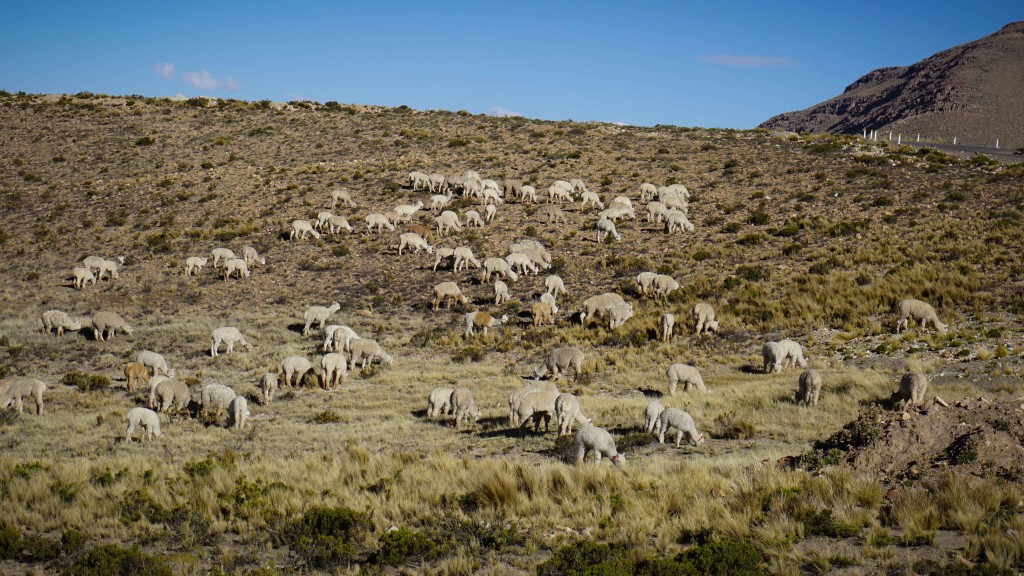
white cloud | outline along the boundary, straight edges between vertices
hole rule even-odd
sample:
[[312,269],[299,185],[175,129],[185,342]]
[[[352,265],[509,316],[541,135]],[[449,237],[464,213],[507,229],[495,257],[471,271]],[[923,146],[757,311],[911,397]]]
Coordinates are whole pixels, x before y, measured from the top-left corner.
[[714,64],[733,67],[756,68],[770,68],[787,67],[796,65],[796,61],[792,59],[769,56],[750,56],[730,54],[712,54],[699,56],[700,61]]
[[241,87],[236,80],[230,76],[222,80],[218,80],[211,75],[208,70],[205,69],[198,72],[183,72],[181,75],[182,80],[186,83],[202,90],[222,90],[233,91],[237,90]]
[[490,116],[503,117],[510,117],[521,116],[521,114],[517,112],[506,109],[500,106],[495,106],[487,111],[486,114]]
[[165,63],[160,63],[156,64],[155,71],[158,76],[162,78],[169,79],[174,77],[175,71],[175,66],[171,63],[167,62]]

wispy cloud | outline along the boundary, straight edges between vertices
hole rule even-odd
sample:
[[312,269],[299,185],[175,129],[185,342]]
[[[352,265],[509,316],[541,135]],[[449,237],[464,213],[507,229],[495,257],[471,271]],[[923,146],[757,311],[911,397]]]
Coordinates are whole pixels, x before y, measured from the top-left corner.
[[171,63],[167,62],[165,63],[159,63],[155,65],[155,71],[158,76],[165,79],[170,79],[174,77],[175,71],[175,66]]
[[732,67],[755,68],[774,68],[794,66],[797,62],[793,59],[769,56],[755,56],[728,54],[711,54],[699,56],[701,61],[713,64]]
[[503,117],[508,117],[521,116],[521,114],[517,112],[506,109],[500,106],[496,106],[486,111],[486,114],[490,116]]
[[241,87],[234,78],[229,76],[222,80],[214,78],[206,69],[196,72],[182,72],[181,77],[184,82],[190,85],[203,90],[222,90],[233,91],[237,90]]

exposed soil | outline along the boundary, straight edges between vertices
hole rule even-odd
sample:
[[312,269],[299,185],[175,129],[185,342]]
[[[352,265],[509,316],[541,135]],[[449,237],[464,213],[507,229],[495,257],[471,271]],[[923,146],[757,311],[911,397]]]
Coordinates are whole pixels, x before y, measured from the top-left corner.
[[993,402],[983,398],[963,398],[947,407],[932,399],[918,409],[887,411],[874,407],[865,411],[859,419],[849,424],[837,434],[817,444],[814,455],[827,459],[830,451],[838,449],[842,460],[850,465],[854,470],[875,476],[891,487],[914,481],[932,480],[949,473],[985,478],[998,477],[1017,483],[1024,481],[1024,398],[1008,402]]

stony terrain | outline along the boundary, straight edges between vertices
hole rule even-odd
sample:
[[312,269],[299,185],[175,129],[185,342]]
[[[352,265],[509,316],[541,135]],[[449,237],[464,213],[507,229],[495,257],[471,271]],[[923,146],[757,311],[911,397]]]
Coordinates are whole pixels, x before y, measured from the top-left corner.
[[861,134],[863,129],[899,133],[908,139],[919,133],[922,137],[948,142],[957,136],[959,143],[993,147],[998,137],[1002,148],[1024,148],[1024,81],[1024,22],[1015,22],[984,38],[943,51],[912,65],[887,67],[869,72],[848,86],[841,95],[803,110],[781,114],[763,122],[762,127],[777,130],[824,132],[843,134]]
[[[839,136],[539,121],[337,104],[216,101],[1,93],[0,97],[1,197],[0,376],[35,376],[51,384],[45,416],[4,414],[0,424],[0,501],[10,513],[0,520],[0,571],[70,570],[86,547],[136,544],[182,573],[374,572],[524,574],[557,561],[565,547],[587,541],[629,549],[630,570],[654,558],[669,560],[706,541],[754,543],[762,572],[922,573],[968,563],[1020,571],[1021,377],[1022,169]],[[513,301],[498,306],[477,272],[433,271],[431,254],[397,254],[398,233],[367,234],[364,216],[429,196],[406,185],[410,170],[458,174],[471,168],[496,179],[519,178],[543,191],[556,179],[580,177],[606,201],[628,195],[642,217],[618,224],[622,241],[595,242],[596,209],[563,203],[567,223],[546,223],[533,203],[505,202],[493,223],[435,242],[439,246],[471,245],[478,258],[504,255],[513,239],[533,238],[546,244],[568,289],[555,327],[532,327],[529,307],[542,290],[543,274],[509,282]],[[577,345],[587,353],[583,377],[561,386],[580,396],[584,412],[613,433],[629,464],[566,465],[569,446],[553,434],[509,431],[507,399],[546,351],[557,345]],[[160,351],[194,389],[215,379],[248,396],[253,418],[243,432],[197,414],[162,416],[165,437],[143,445],[123,443],[124,414],[145,398],[126,391],[121,369],[141,348]],[[321,335],[302,336],[302,310],[336,301],[342,306],[331,321],[351,326],[395,355],[394,366],[352,372],[340,390],[287,389],[269,406],[259,406],[255,382],[289,353],[318,360]],[[761,343],[789,337],[800,342],[826,381],[817,409],[792,403],[798,371],[761,375]],[[663,446],[640,430],[642,409],[653,396],[690,412],[710,440],[699,448]],[[687,185],[694,232],[669,235],[643,217],[639,183]],[[87,322],[99,310],[117,310],[136,330],[99,343],[85,330],[58,338],[39,333],[39,315],[57,307]],[[424,419],[425,399],[432,387],[471,386],[484,415],[477,425],[458,429]],[[287,223],[330,207],[329,191],[339,185],[351,192],[358,206],[339,209],[356,231],[317,240],[287,241]],[[247,278],[225,280],[208,266],[198,278],[183,276],[185,258],[253,245],[268,259]],[[621,327],[581,326],[576,317],[584,297],[616,290],[636,306],[636,316]],[[891,410],[886,401],[905,371],[924,371],[949,407]],[[907,296],[930,301],[950,330],[894,334],[894,304]],[[71,269],[90,254],[127,257],[119,279],[74,289]],[[665,367],[676,361],[698,366],[710,391],[666,396]],[[646,270],[672,275],[682,286],[663,303],[639,297],[633,278]],[[254,350],[210,358],[210,330],[223,325],[240,327]],[[512,320],[485,337],[463,338],[462,315],[477,308]],[[723,327],[716,336],[693,336],[688,311],[698,300],[714,303]],[[430,311],[433,284],[455,279],[471,301],[448,310]],[[658,317],[667,310],[675,313],[683,333],[666,345],[658,341]],[[80,544],[60,554],[45,545],[61,538]],[[483,209],[478,201],[456,197],[453,210]],[[331,533],[311,545],[312,529]]]

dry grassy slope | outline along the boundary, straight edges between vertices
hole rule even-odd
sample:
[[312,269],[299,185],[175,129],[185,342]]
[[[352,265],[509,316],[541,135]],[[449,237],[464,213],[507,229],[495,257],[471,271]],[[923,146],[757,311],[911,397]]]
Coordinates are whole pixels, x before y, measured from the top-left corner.
[[[643,220],[621,224],[623,242],[599,245],[593,239],[594,212],[568,206],[569,224],[539,223],[533,205],[505,204],[494,224],[441,241],[442,245],[470,244],[479,257],[504,255],[509,241],[533,234],[548,244],[572,294],[564,308],[573,312],[584,297],[608,290],[630,291],[634,274],[646,269],[672,273],[683,285],[667,306],[683,320],[697,299],[713,301],[724,320],[723,338],[688,349],[691,360],[714,354],[738,354],[753,366],[763,336],[791,335],[810,345],[812,354],[854,359],[871,349],[891,354],[919,351],[973,359],[977,350],[1012,344],[1020,302],[1020,179],[992,177],[993,168],[879,149],[857,150],[857,142],[769,134],[548,122],[369,107],[274,109],[230,101],[206,108],[153,100],[89,97],[9,96],[0,101],[5,147],[0,183],[6,217],[2,229],[10,281],[2,289],[3,307],[22,322],[34,322],[41,310],[60,307],[87,316],[100,309],[115,309],[137,325],[196,319],[196,334],[223,323],[293,326],[307,304],[342,302],[342,319],[401,347],[431,345],[426,352],[447,355],[463,347],[458,312],[429,312],[430,286],[443,279],[457,278],[477,306],[527,322],[529,302],[540,291],[541,276],[512,284],[514,301],[499,311],[487,304],[492,292],[469,273],[431,272],[432,256],[394,255],[398,234],[366,235],[360,217],[428,195],[394,187],[410,169],[452,173],[474,168],[491,177],[518,177],[542,189],[555,178],[582,177],[607,200],[621,193],[635,198],[639,182],[684,182],[695,194],[690,216],[697,228],[693,234],[667,236]],[[632,323],[611,335],[602,330],[513,330],[496,343],[504,364],[528,361],[559,340],[609,351],[648,340],[664,307],[645,302]],[[358,232],[322,241],[286,243],[279,234],[292,218],[312,218],[327,202],[327,190],[341,182],[353,192],[361,206],[345,210]],[[240,247],[255,244],[270,262],[246,280],[225,282],[207,270],[200,279],[184,279],[179,272],[184,259],[219,246]],[[925,298],[956,326],[953,335],[921,344],[889,338],[893,304],[905,295]],[[127,254],[129,264],[120,281],[79,292],[70,289],[70,268],[87,254]],[[1002,359],[994,368],[985,363],[964,363],[960,375],[1015,376]],[[200,363],[204,347],[193,340],[182,354]],[[48,371],[59,375],[66,366],[49,365]],[[135,347],[157,347],[161,343],[141,341]],[[879,365],[871,355],[857,362]],[[351,314],[372,309],[369,318]],[[458,199],[462,211],[473,205]]]
[[[475,515],[485,519],[500,511],[519,521],[528,535],[527,549],[493,561],[510,573],[528,570],[572,529],[605,539],[672,554],[685,530],[711,526],[769,541],[772,528],[746,500],[808,479],[749,468],[752,463],[796,454],[853,418],[860,405],[886,396],[906,366],[928,369],[936,391],[951,399],[980,394],[1019,395],[1020,178],[993,175],[998,169],[874,148],[858,160],[853,142],[772,134],[545,122],[378,108],[280,110],[232,101],[208,108],[139,99],[12,96],[0,99],[0,186],[5,283],[0,286],[0,365],[7,374],[37,374],[54,383],[71,368],[116,377],[124,361],[143,347],[162,351],[185,375],[224,381],[251,395],[256,377],[287,353],[313,354],[319,343],[296,332],[302,310],[309,304],[343,303],[337,319],[381,340],[397,359],[393,370],[353,376],[340,394],[308,390],[254,411],[253,428],[243,436],[189,419],[169,420],[165,443],[125,449],[117,440],[125,410],[138,400],[119,391],[85,394],[60,385],[49,393],[56,419],[26,419],[0,426],[0,480],[9,481],[13,523],[35,533],[74,527],[95,538],[147,543],[160,552],[159,527],[121,523],[114,502],[144,481],[136,472],[152,465],[161,488],[151,488],[160,502],[195,504],[217,534],[240,534],[244,550],[267,549],[264,519],[239,517],[232,504],[217,505],[241,474],[301,487],[293,493],[274,492],[274,509],[292,518],[318,493],[322,503],[377,510],[374,527],[428,525],[437,513],[464,514],[459,498],[512,485],[512,495]],[[620,193],[636,198],[639,182],[684,182],[694,193],[692,234],[668,236],[643,221],[622,224],[622,243],[596,244],[591,229],[596,213],[568,207],[568,225],[538,223],[531,205],[506,204],[493,225],[465,232],[441,244],[470,244],[478,256],[504,255],[509,241],[533,233],[548,244],[569,290],[567,311],[591,294],[628,287],[641,269],[670,271],[684,287],[665,306],[642,302],[637,318],[615,333],[561,321],[557,329],[515,326],[478,343],[461,341],[460,309],[430,313],[429,288],[454,276],[482,309],[521,315],[540,286],[541,276],[511,284],[515,301],[499,311],[486,303],[491,291],[466,273],[432,272],[430,255],[394,255],[398,233],[290,243],[279,238],[283,223],[316,216],[332,186],[344,181],[361,206],[342,210],[359,229],[361,216],[427,195],[392,186],[412,169],[453,173],[471,168],[498,178],[513,175],[545,188],[554,178],[582,177],[607,200]],[[568,475],[551,450],[551,437],[510,435],[504,428],[505,400],[539,353],[562,340],[588,349],[587,378],[569,388],[584,395],[584,410],[623,439],[636,429],[647,392],[663,390],[663,366],[679,360],[698,365],[713,392],[674,399],[716,436],[698,452],[630,443],[630,474],[618,477],[598,466]],[[821,409],[808,411],[789,403],[796,374],[752,375],[763,339],[784,335],[804,341],[816,366],[829,369]],[[87,317],[99,309],[116,309],[137,327],[133,335],[102,344],[71,335],[59,341],[32,332],[40,311],[59,307]],[[456,433],[418,417],[428,390],[451,381],[473,386],[486,418],[480,430]],[[269,261],[245,281],[182,277],[185,257],[248,244],[259,247]],[[714,339],[679,338],[668,346],[649,342],[657,317],[667,307],[683,320],[697,299],[715,301],[725,330]],[[891,337],[892,303],[906,294],[931,299],[954,328],[948,335]],[[130,257],[120,280],[77,292],[68,286],[71,267],[88,253]],[[45,453],[57,462],[43,478],[81,486],[81,503],[65,511],[46,483],[22,481],[9,470]],[[239,461],[194,490],[181,465],[225,447],[239,451]],[[209,359],[208,331],[223,324],[240,326],[255,345],[253,352]],[[103,467],[135,470],[126,482],[101,490],[88,480]],[[714,420],[746,422],[757,431],[754,440],[733,440]],[[878,519],[878,502],[843,510],[844,518]],[[452,356],[476,345],[485,354],[480,362],[453,365]],[[336,413],[341,422],[314,426],[309,419],[324,410]],[[628,502],[613,521],[605,522],[616,493]],[[380,493],[366,488],[379,482],[396,488]],[[474,570],[447,563],[447,574]],[[800,561],[780,552],[782,565]]]
[[[819,280],[838,280],[806,275],[809,267],[835,255],[834,267],[866,272],[874,281],[903,274],[899,267],[910,258],[930,267],[912,277],[892,280],[934,298],[949,313],[974,296],[961,291],[948,297],[927,282],[941,281],[942,268],[961,268],[998,302],[1012,297],[989,255],[1012,242],[1001,229],[1016,224],[1019,187],[1012,181],[990,186],[981,171],[958,167],[927,173],[908,161],[899,166],[866,167],[845,154],[818,156],[806,153],[806,143],[752,133],[548,123],[381,109],[358,113],[299,110],[202,109],[140,102],[130,107],[121,100],[87,100],[74,104],[33,104],[9,97],[2,109],[7,153],[3,168],[7,248],[32,257],[13,261],[19,271],[37,270],[42,285],[53,286],[68,275],[73,262],[88,254],[129,254],[128,276],[139,278],[155,306],[182,306],[167,290],[175,289],[200,309],[213,310],[253,301],[273,307],[274,298],[287,295],[288,305],[273,308],[285,315],[308,303],[339,299],[349,311],[375,304],[378,312],[422,314],[425,293],[439,275],[427,272],[428,256],[391,258],[397,235],[341,237],[348,254],[333,257],[334,242],[289,244],[278,240],[280,228],[292,219],[315,217],[332,185],[345,180],[362,205],[346,212],[357,226],[360,216],[427,195],[384,189],[412,169],[451,173],[473,168],[493,177],[518,176],[543,188],[556,178],[580,176],[609,199],[618,193],[635,196],[639,182],[683,182],[695,192],[693,235],[666,237],[642,221],[624,225],[624,242],[600,247],[592,241],[593,212],[572,211],[569,225],[546,226],[529,217],[533,206],[506,205],[494,226],[462,235],[480,256],[500,255],[529,225],[551,246],[576,297],[615,288],[641,270],[665,266],[691,288],[686,298],[731,298],[721,284],[741,265],[763,265],[771,300],[789,293],[820,295]],[[184,258],[220,245],[238,247],[253,243],[267,254],[270,266],[243,283],[195,282],[156,280],[158,271],[174,274]],[[805,328],[836,323],[829,315],[850,316],[850,304],[793,317],[776,308],[762,321],[741,314],[740,326]],[[867,314],[883,314],[902,293],[871,297]],[[765,234],[788,222],[801,226],[793,238]],[[746,224],[753,210],[763,210],[769,222],[761,227]],[[391,290],[376,304],[369,299],[387,284],[400,290],[400,304]],[[213,238],[237,229],[247,232],[228,242]],[[1005,234],[985,244],[978,229]],[[780,253],[796,240],[802,247],[788,258]],[[736,242],[752,232],[763,235],[745,246]],[[144,137],[156,139],[152,146],[136,145]],[[742,225],[738,232],[724,232],[734,222]],[[845,223],[846,236],[833,227]],[[863,326],[858,318],[840,320]]]

